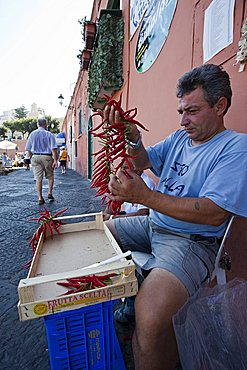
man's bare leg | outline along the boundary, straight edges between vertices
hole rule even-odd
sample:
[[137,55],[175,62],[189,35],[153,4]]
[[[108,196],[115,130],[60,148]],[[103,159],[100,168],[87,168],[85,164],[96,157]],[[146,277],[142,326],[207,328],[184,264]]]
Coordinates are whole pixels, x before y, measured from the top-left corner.
[[48,194],[52,195],[54,182],[54,176],[53,176],[49,178],[48,181],[49,189],[49,193]]
[[136,298],[135,306],[136,324],[133,340],[133,350],[136,370],[173,370],[175,366],[178,355],[176,341],[172,323],[172,317],[186,301],[188,297],[187,290],[179,280],[172,274],[167,271],[160,269],[153,269],[150,273],[141,286]]
[[42,192],[42,180],[36,180],[36,188],[38,196],[38,199],[41,200],[43,199]]

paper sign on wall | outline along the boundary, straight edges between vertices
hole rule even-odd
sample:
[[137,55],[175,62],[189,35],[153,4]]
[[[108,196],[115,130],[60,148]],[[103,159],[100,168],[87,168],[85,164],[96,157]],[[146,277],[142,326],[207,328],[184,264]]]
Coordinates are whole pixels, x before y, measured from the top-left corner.
[[222,50],[233,42],[234,16],[234,12],[235,0],[213,0],[205,12],[204,21],[203,49],[203,61],[206,62]]

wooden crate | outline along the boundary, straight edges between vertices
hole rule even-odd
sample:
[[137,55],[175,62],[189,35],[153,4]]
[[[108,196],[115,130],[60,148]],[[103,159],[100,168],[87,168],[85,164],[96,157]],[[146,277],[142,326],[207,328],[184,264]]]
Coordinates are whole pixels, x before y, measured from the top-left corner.
[[[20,321],[28,320],[64,311],[71,310],[85,306],[129,296],[136,295],[138,287],[135,275],[135,266],[132,260],[127,260],[124,256],[116,241],[107,227],[104,223],[101,212],[96,214],[80,215],[80,217],[93,216],[95,220],[62,225],[59,229],[61,235],[54,235],[52,240],[49,236],[44,243],[43,239],[43,235],[41,235],[27,278],[20,280],[18,288],[19,298],[18,308]],[[68,278],[76,277],[94,274],[101,275],[107,274],[113,272],[118,273],[117,277],[112,278],[112,284],[104,287],[68,295],[64,295],[66,288],[58,285],[57,281],[64,281]],[[113,259],[110,263],[104,264],[104,260]],[[64,220],[70,216],[59,218]]]

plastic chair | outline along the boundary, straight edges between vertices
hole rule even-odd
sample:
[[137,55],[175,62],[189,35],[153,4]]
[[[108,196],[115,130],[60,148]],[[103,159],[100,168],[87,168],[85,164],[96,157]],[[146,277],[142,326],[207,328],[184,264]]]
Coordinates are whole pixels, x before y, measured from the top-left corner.
[[228,237],[232,223],[235,217],[233,214],[230,218],[225,231],[223,238],[218,251],[215,262],[215,267],[210,280],[212,281],[213,280],[216,278],[217,284],[221,285],[226,284],[226,266],[223,265],[225,264],[220,263],[222,256],[222,254],[224,247],[227,236]]

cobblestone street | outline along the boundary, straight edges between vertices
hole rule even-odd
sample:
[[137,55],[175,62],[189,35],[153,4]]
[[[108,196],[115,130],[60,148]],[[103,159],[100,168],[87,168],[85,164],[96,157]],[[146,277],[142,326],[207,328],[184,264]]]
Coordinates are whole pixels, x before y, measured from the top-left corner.
[[[42,318],[20,323],[17,310],[18,296],[18,282],[27,276],[27,270],[23,269],[23,265],[31,258],[31,252],[28,246],[29,241],[37,227],[37,222],[29,219],[38,216],[39,209],[43,207],[38,205],[33,173],[22,168],[17,169],[5,176],[1,176],[0,199],[1,214],[0,233],[0,254],[1,272],[0,285],[1,289],[0,300],[1,304],[0,313],[0,339],[1,345],[0,366],[1,370],[50,370],[45,329]],[[67,207],[69,208],[64,215],[73,215],[97,212],[103,210],[99,199],[95,197],[95,191],[90,189],[90,182],[71,169],[63,176],[57,168],[55,175],[54,197],[56,201],[52,202],[47,201],[48,183],[44,179],[43,194],[46,202],[44,206],[53,213]],[[121,347],[123,351],[127,370],[133,370],[133,365],[131,347],[131,337],[134,326],[128,327],[121,325],[116,325]]]

